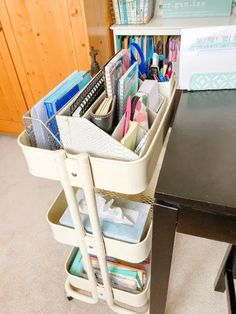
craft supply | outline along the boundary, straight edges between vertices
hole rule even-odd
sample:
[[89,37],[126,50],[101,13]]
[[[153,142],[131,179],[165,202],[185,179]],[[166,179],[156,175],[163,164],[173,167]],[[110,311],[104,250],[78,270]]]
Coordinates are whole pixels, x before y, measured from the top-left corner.
[[128,148],[133,151],[135,151],[134,150],[136,146],[136,142],[138,127],[138,122],[134,121],[130,121],[128,130],[124,136],[121,140],[121,143]]
[[131,105],[132,97],[130,96],[129,95],[126,106],[125,117],[123,127],[123,133],[122,131],[123,136],[126,134],[129,128],[129,126],[131,115]]
[[148,122],[147,109],[145,105],[139,100],[137,103],[135,110],[134,117],[134,121],[138,122],[138,125],[143,128],[143,129],[147,131],[148,129]]
[[[111,257],[106,257],[106,261],[108,273],[109,273],[112,286],[115,288],[127,291],[133,293],[137,293],[143,290],[145,286],[147,279],[147,269],[150,264],[150,260],[148,259],[141,263],[134,265],[115,259]],[[74,253],[74,256],[69,267],[69,273],[75,276],[81,277],[87,279],[87,265],[83,261],[82,255],[79,249]],[[97,256],[93,255],[90,255],[90,260],[97,280],[99,284],[103,284],[103,281],[100,268],[99,262]]]

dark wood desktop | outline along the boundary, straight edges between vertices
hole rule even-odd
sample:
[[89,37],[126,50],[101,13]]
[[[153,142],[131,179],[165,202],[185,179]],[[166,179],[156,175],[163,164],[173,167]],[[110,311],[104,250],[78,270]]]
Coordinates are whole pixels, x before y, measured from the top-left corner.
[[[215,91],[182,93],[174,121],[173,126],[156,189],[156,203],[154,207],[151,292],[150,307],[150,314],[164,314],[165,312],[175,233],[178,232],[229,243],[236,243],[236,90],[226,91]],[[214,282],[211,287],[214,289]]]

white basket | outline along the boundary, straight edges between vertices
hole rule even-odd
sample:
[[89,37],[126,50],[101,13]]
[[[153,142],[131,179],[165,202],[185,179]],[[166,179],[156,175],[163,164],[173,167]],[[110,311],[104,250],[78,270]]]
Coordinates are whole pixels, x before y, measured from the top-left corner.
[[111,4],[111,10],[112,8],[114,14],[113,18],[114,18],[116,24],[143,24],[148,23],[153,16],[154,12],[155,5],[155,1],[153,0],[147,0],[142,2],[138,0],[126,1],[119,2],[119,0],[110,0]]
[[[144,306],[148,301],[149,300],[150,284],[150,272],[151,271],[147,272],[147,276],[148,276],[146,285],[143,291],[139,293],[136,294],[124,291],[116,288],[112,288],[113,293],[115,302],[119,302],[136,308]],[[78,248],[73,248],[66,262],[65,269],[68,276],[68,279],[71,286],[75,288],[83,290],[87,292],[90,292],[91,288],[89,281],[87,279],[73,275],[69,273],[69,268],[73,259],[74,259],[75,253],[77,249]],[[102,285],[98,284],[97,286],[99,298],[105,300],[104,291],[104,289]],[[69,290],[68,292],[66,288],[66,291],[69,295]]]
[[[136,194],[140,193],[146,189],[152,177],[169,125],[172,112],[175,89],[175,87],[167,105],[165,112],[149,147],[147,151],[143,157],[135,161],[121,161],[95,157],[90,157],[90,163],[93,175],[94,185],[97,188],[127,194]],[[54,180],[60,180],[60,178],[56,161],[57,151],[53,151],[32,147],[24,130],[24,132],[19,135],[18,142],[22,150],[28,165],[29,172],[33,175]],[[65,152],[67,158],[66,161],[66,165],[68,170],[70,185],[77,187],[81,187],[79,175],[78,155],[69,154]]]
[[[106,250],[107,255],[119,259],[133,263],[137,263],[141,262],[147,258],[150,253],[152,241],[152,223],[149,218],[149,226],[145,237],[142,241],[137,244],[129,243],[105,237],[104,239]],[[54,237],[56,241],[72,246],[79,247],[80,245],[75,229],[61,225],[59,221],[67,207],[67,204],[65,196],[64,191],[62,191],[53,203],[49,210],[47,215],[47,219],[51,228]],[[94,244],[93,236],[87,232],[85,239],[87,245],[88,253],[96,255]]]

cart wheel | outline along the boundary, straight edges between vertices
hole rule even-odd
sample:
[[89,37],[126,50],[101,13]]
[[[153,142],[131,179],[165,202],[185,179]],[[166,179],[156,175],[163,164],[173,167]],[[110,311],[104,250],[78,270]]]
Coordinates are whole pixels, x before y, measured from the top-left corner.
[[74,298],[70,296],[66,296],[68,301],[72,301],[73,299]]

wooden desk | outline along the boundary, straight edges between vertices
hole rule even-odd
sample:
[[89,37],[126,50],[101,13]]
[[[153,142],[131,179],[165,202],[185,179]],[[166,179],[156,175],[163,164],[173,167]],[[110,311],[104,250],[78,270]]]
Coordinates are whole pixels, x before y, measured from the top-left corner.
[[[156,203],[154,207],[152,266],[151,295],[150,314],[164,314],[165,310],[175,233],[178,232],[230,243],[236,243],[236,90],[229,91],[199,92],[182,93],[163,163],[156,190]],[[219,283],[217,289],[221,291]]]

